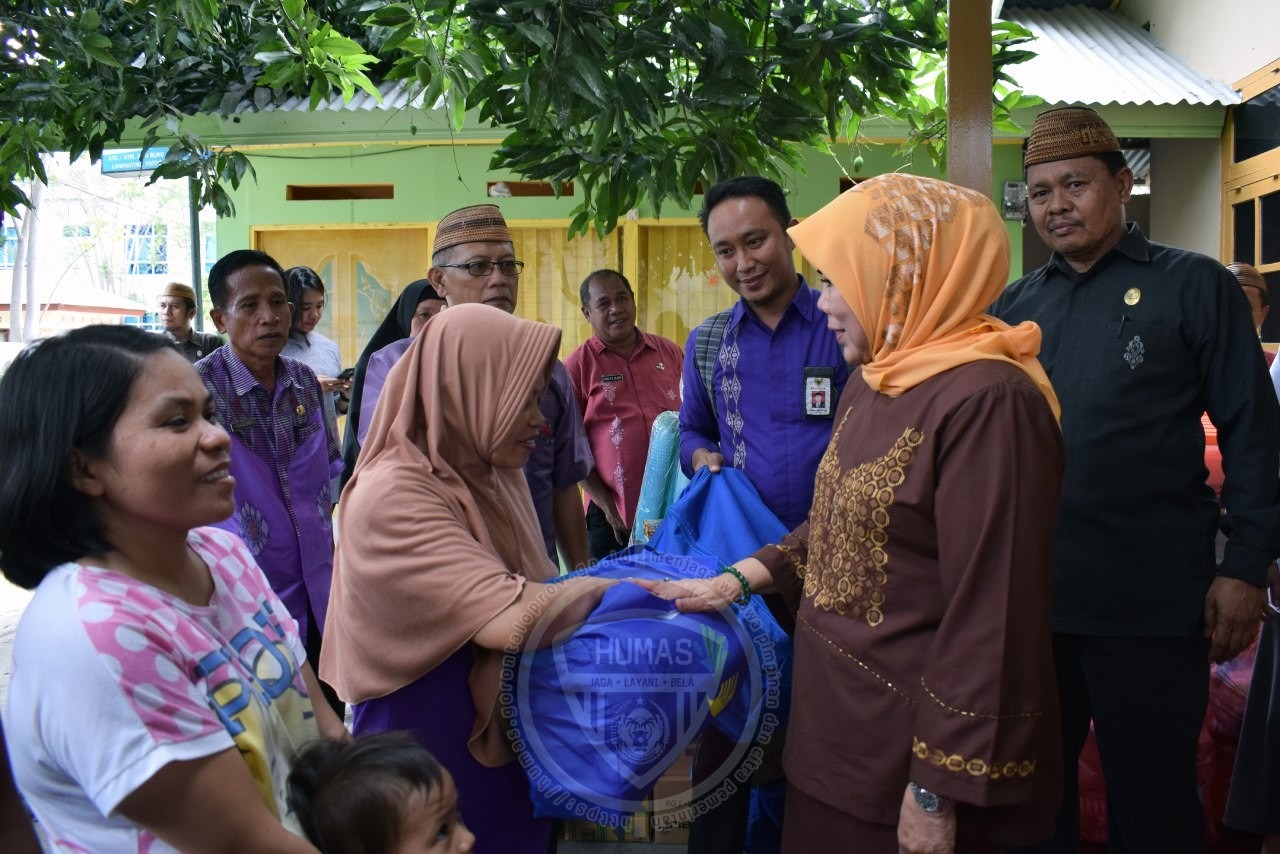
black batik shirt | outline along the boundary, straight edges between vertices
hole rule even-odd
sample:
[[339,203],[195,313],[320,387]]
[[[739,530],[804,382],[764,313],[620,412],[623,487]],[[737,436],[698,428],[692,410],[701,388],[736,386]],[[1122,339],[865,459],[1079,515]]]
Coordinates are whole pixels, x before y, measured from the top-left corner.
[[1053,618],[1055,631],[1095,635],[1170,637],[1190,634],[1202,620],[1204,596],[1215,574],[1214,540],[1220,521],[1218,504],[1206,480],[1201,414],[1206,411],[1218,428],[1225,476],[1221,525],[1229,540],[1219,574],[1262,585],[1268,563],[1276,557],[1280,455],[1280,409],[1252,325],[1248,303],[1230,272],[1206,256],[1153,243],[1132,222],[1122,240],[1086,273],[1077,273],[1055,252],[1048,264],[1011,285],[991,310],[1010,324],[1033,319],[1045,335],[1040,356],[1061,402],[1067,461],[1058,524]]

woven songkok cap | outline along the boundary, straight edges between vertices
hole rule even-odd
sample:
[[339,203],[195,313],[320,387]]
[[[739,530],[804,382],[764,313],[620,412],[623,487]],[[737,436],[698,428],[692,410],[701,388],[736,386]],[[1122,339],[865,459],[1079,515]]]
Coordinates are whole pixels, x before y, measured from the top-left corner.
[[1257,269],[1251,265],[1243,262],[1233,262],[1226,267],[1242,286],[1253,287],[1265,292],[1269,289],[1263,277]]
[[194,303],[196,299],[196,295],[194,289],[188,285],[176,282],[171,282],[166,284],[160,296],[169,296],[181,298],[188,300]]
[[504,217],[497,206],[488,204],[467,207],[451,212],[442,219],[437,227],[432,251],[433,255],[441,251],[457,245],[475,242],[493,242],[508,243],[512,242],[512,237]]
[[1120,145],[1114,133],[1104,120],[1092,109],[1081,107],[1067,107],[1042,112],[1035,120],[1028,141],[1024,161],[1024,168],[1043,163],[1080,157],[1121,151]]

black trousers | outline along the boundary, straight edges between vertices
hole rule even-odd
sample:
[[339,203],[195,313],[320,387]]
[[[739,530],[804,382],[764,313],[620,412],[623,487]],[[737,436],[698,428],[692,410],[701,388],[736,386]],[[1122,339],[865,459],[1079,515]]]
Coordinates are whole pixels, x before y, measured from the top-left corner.
[[1204,817],[1197,786],[1196,765],[1198,738],[1207,707],[1209,674],[1208,641],[1198,634],[1183,638],[1143,638],[1058,635],[1054,637],[1055,664],[1062,712],[1064,763],[1064,793],[1054,838],[1044,844],[1019,850],[1039,854],[1076,854],[1079,844],[1078,760],[1093,719],[1107,793],[1108,851],[1127,854],[1198,852],[1206,851]]
[[[742,854],[745,844],[750,807],[751,787],[749,781],[729,789],[729,796],[713,808],[698,811],[691,823],[687,848],[688,854]],[[692,779],[696,786],[719,772],[719,777],[728,778],[722,768],[737,746],[734,741],[713,727],[708,727],[703,733],[693,764]]]
[[588,506],[586,520],[590,556],[593,561],[598,561],[626,548],[627,542],[618,540],[604,513],[595,503],[591,502]]

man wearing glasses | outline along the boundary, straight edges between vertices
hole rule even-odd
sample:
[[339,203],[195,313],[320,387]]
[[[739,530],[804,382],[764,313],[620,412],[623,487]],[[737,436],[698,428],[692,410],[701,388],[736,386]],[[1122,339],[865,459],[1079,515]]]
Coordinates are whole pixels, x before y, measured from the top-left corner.
[[[547,421],[533,453],[524,468],[549,558],[558,565],[557,545],[569,570],[585,566],[589,563],[585,518],[578,485],[594,468],[580,412],[564,365],[557,359],[540,408]],[[470,303],[484,303],[514,314],[518,295],[519,275],[525,264],[516,259],[511,234],[499,207],[487,204],[468,207],[449,213],[438,225],[433,245],[432,266],[426,277],[449,306]]]

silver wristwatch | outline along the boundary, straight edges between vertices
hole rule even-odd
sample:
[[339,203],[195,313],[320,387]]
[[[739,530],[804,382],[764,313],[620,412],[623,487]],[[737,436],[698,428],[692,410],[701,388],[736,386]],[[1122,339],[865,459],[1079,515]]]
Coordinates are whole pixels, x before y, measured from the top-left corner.
[[931,814],[944,814],[954,810],[955,801],[926,790],[913,782],[909,782],[909,788],[918,806],[925,812]]

